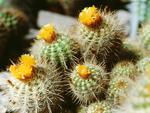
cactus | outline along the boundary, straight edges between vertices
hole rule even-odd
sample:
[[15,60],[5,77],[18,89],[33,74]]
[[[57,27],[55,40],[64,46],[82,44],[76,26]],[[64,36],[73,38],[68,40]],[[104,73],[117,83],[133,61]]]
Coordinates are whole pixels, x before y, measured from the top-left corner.
[[84,108],[83,112],[82,110],[77,113],[112,113],[111,105],[106,101],[101,101],[103,102],[96,102],[91,104],[86,108]]
[[71,82],[70,81],[71,90],[73,93],[74,98],[76,98],[80,102],[86,104],[87,104],[93,101],[98,98],[98,97],[104,90],[106,81],[108,76],[107,75],[102,66],[98,66],[93,64],[88,63],[84,63],[86,64],[76,66],[72,73],[70,74]]
[[110,81],[107,93],[108,95],[107,99],[112,103],[115,105],[119,105],[123,103],[127,97],[128,95],[127,96],[129,89],[130,85],[132,85],[132,81],[128,76],[124,77],[126,76],[114,76]]
[[131,62],[127,61],[120,61],[122,62],[118,62],[115,66],[112,71],[112,76],[115,76],[113,77],[118,76],[122,76],[129,77],[133,79],[136,77],[137,77],[138,73],[137,72],[136,66]]
[[75,33],[76,35],[72,37],[75,38],[82,46],[85,56],[87,56],[92,52],[97,58],[100,62],[105,60],[106,62],[108,61],[112,61],[107,65],[113,64],[118,57],[118,54],[120,50],[122,43],[122,38],[124,38],[124,34],[120,25],[116,24],[118,23],[115,18],[114,14],[110,13],[106,13],[103,11],[97,9],[97,8],[93,6],[83,9],[82,11],[79,15],[79,18],[80,22],[79,27]]
[[11,92],[9,98],[9,104],[7,105],[8,111],[12,111],[13,110],[18,112],[19,113],[38,113],[46,110],[49,112],[51,112],[59,106],[63,100],[63,98],[61,94],[62,92],[61,88],[60,75],[58,75],[54,66],[50,65],[47,68],[45,64],[37,65],[36,66],[36,62],[33,56],[27,55],[22,55],[19,60],[20,60],[17,64],[11,65],[9,69],[11,73],[8,73],[9,76],[13,76],[14,77],[9,77],[9,79],[6,78],[8,83],[8,91]]
[[69,64],[72,64],[76,62],[76,58],[78,55],[78,59],[80,54],[80,49],[78,44],[73,40],[71,39],[66,35],[60,33],[56,33],[54,27],[52,25],[48,24],[49,25],[46,25],[41,29],[39,33],[38,38],[42,38],[46,41],[43,42],[42,40],[38,43],[40,44],[35,44],[31,50],[31,53],[35,54],[36,57],[41,61],[45,60],[46,61],[50,61],[58,66],[67,69]]
[[18,10],[14,8],[10,8],[6,9],[5,8],[1,11],[0,16],[1,22],[3,23],[6,28],[7,29],[11,32],[13,33],[11,34],[15,34],[15,36],[17,35],[18,36],[22,35],[21,36],[25,35],[28,31],[29,28],[28,19],[25,14]]

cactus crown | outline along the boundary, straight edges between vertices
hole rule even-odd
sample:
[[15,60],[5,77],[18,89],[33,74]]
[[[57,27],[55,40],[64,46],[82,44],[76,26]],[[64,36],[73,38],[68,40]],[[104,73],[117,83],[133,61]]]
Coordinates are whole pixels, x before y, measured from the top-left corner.
[[48,43],[52,43],[56,38],[56,34],[54,26],[50,24],[46,24],[48,25],[44,25],[39,32],[38,36],[37,37],[37,38],[42,39],[46,42]]
[[19,60],[19,62],[20,63],[11,65],[9,69],[13,76],[18,79],[22,81],[27,81],[31,79],[32,77],[33,79],[33,74],[35,63],[36,65],[34,57],[32,55],[28,55],[24,54],[26,55],[22,55]]
[[85,79],[87,79],[89,77],[91,73],[87,66],[83,65],[78,65],[77,68],[77,72],[79,75],[81,77]]
[[95,6],[91,6],[93,7],[84,8],[80,14],[79,15],[79,19],[81,23],[89,27],[94,27],[100,24],[102,19],[99,11]]

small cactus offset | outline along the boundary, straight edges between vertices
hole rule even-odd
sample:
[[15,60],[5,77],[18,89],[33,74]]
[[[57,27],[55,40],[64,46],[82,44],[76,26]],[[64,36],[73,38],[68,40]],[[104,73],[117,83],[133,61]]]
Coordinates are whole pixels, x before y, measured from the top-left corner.
[[78,44],[73,40],[71,39],[66,35],[60,33],[56,33],[55,29],[53,25],[47,24],[41,29],[39,33],[38,38],[44,39],[44,41],[42,40],[41,39],[39,43],[40,45],[39,47],[38,44],[35,44],[31,50],[31,53],[35,54],[36,57],[41,61],[45,60],[46,61],[50,61],[58,66],[67,69],[69,64],[74,64],[76,61],[77,60],[76,57],[79,57],[80,53],[80,48]]
[[118,62],[112,70],[112,75],[113,77],[117,76],[128,77],[134,79],[136,76],[137,78],[137,74],[138,75],[136,66],[131,62],[129,61],[120,61],[122,62]]
[[127,96],[129,89],[130,85],[132,85],[132,81],[128,76],[124,77],[126,76],[117,76],[117,75],[113,77],[110,81],[107,93],[108,95],[107,99],[113,104],[115,105],[119,105],[123,103],[127,97],[128,95]]
[[72,73],[70,74],[71,76],[70,75],[71,80],[70,82],[71,90],[73,93],[73,95],[75,99],[79,100],[80,103],[88,104],[89,103],[92,101],[93,101],[98,98],[98,97],[105,89],[105,85],[108,78],[108,77],[102,66],[98,66],[93,64],[88,63],[84,63],[86,64],[80,65],[80,64],[76,66]]
[[120,50],[122,42],[123,37],[124,39],[124,34],[120,25],[116,24],[118,23],[115,18],[114,14],[110,13],[106,13],[98,9],[94,6],[86,8],[85,7],[79,15],[79,21],[80,21],[78,30],[76,32],[76,36],[75,34],[74,38],[79,41],[83,48],[83,49],[85,56],[89,55],[89,53],[93,53],[98,59],[99,61],[103,61],[104,59],[107,63],[108,59],[113,62],[112,58],[113,58],[117,59],[118,55],[118,53]]
[[19,60],[18,64],[15,64],[11,65],[9,69],[11,73],[8,73],[9,75],[14,77],[10,77],[7,81],[9,82],[8,87],[9,88],[8,91],[11,92],[9,97],[8,112],[11,111],[17,111],[17,113],[36,113],[45,112],[43,111],[51,112],[59,108],[57,108],[61,103],[62,100],[63,102],[63,98],[61,94],[62,93],[61,86],[61,80],[56,70],[53,66],[47,68],[45,65],[37,66],[34,57],[30,55],[22,55]]
[[84,108],[84,112],[83,110],[81,110],[77,113],[112,113],[112,109],[110,103],[107,102],[107,101],[104,101],[100,102],[96,102],[89,105],[88,107]]

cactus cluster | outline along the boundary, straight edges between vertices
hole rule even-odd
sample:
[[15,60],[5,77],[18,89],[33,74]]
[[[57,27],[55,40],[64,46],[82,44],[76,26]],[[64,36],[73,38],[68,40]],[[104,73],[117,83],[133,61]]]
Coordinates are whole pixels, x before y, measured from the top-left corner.
[[[149,58],[145,57],[145,53],[141,55],[141,48],[137,48],[133,45],[126,45],[122,40],[125,36],[121,27],[115,17],[115,14],[110,13],[100,10],[94,6],[83,9],[79,16],[79,23],[73,35],[58,32],[52,24],[44,25],[39,31],[37,38],[30,49],[30,55],[22,55],[17,63],[13,63],[9,68],[8,77],[4,78],[0,76],[0,80],[5,82],[3,85],[0,81],[0,86],[1,91],[7,95],[7,100],[6,104],[2,104],[6,108],[8,112],[12,111],[20,113],[68,113],[117,113],[129,97],[132,96],[132,90],[138,79],[142,80],[146,77],[141,77],[145,72],[150,76],[150,71]],[[1,104],[3,99],[0,99],[0,106]],[[61,109],[57,109],[59,105]]]

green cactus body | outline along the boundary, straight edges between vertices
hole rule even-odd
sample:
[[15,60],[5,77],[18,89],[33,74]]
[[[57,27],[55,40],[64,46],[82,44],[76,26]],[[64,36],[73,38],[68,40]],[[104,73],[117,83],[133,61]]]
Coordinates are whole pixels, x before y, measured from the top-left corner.
[[71,90],[72,90],[74,94],[73,94],[75,97],[76,98],[82,103],[89,103],[91,101],[95,100],[97,96],[98,96],[103,92],[105,85],[107,77],[106,73],[105,72],[102,67],[91,64],[85,64],[85,67],[86,65],[88,69],[91,73],[91,75],[87,78],[85,79],[81,77],[77,71],[77,66],[71,74],[71,84],[70,82]]
[[83,40],[81,41],[80,41],[85,48],[87,53],[90,50],[96,53],[96,54],[105,55],[105,57],[110,53],[113,51],[114,52],[118,51],[118,50],[121,45],[121,39],[123,35],[122,31],[121,31],[119,26],[115,23],[118,23],[113,19],[113,15],[111,14],[106,14],[100,13],[102,14],[103,20],[101,24],[98,28],[89,28],[84,25],[80,25],[80,40]]
[[100,102],[98,102],[90,104],[87,109],[87,113],[112,113],[111,107],[109,103],[104,101]]
[[[41,41],[40,48],[39,47],[38,44],[35,43],[35,46],[37,47],[33,47],[31,50],[32,53],[40,59],[42,59],[39,61],[43,60],[50,61],[57,65],[58,66],[64,68],[68,68],[69,63],[70,64],[74,64],[76,60],[77,55],[81,54],[80,53],[80,49],[76,42],[75,41],[70,39],[65,35],[61,34],[57,34],[57,40],[52,43],[53,44],[46,43]],[[37,51],[38,47],[39,49],[41,50]],[[38,52],[40,51],[40,53],[36,53]]]
[[0,15],[1,20],[4,24],[6,28],[10,29],[14,29],[16,26],[18,22],[16,16],[8,13],[1,12]]
[[[6,78],[7,79],[6,81],[8,85],[8,91],[10,92],[9,97],[8,111],[17,111],[17,113],[39,113],[44,111],[51,112],[56,109],[58,109],[59,106],[63,100],[63,98],[61,94],[62,93],[61,86],[60,78],[57,74],[54,68],[55,67],[49,67],[49,69],[47,71],[46,69],[38,66],[34,73],[35,75],[32,81],[23,82],[12,77]],[[8,72],[9,76],[13,76],[9,73]]]
[[117,63],[113,69],[112,72],[112,76],[114,76],[115,78],[115,76],[130,77],[131,79],[135,79],[133,78],[137,77],[138,73],[137,72],[136,66],[131,62],[127,61],[124,61]]
[[22,12],[14,8],[10,8],[6,9],[4,8],[0,13],[0,19],[1,23],[3,23],[7,30],[9,30],[10,33],[11,31],[11,38],[13,34],[15,37],[18,36],[22,36],[27,33],[29,28],[29,24],[27,16]]
[[108,89],[108,100],[114,104],[116,105],[121,104],[124,102],[127,97],[127,94],[130,86],[132,82],[130,78],[121,76],[116,76],[114,77],[110,80],[110,81]]
[[138,71],[143,73],[146,72],[146,67],[150,65],[150,58],[148,57],[146,57],[138,61],[137,65],[138,69]]

